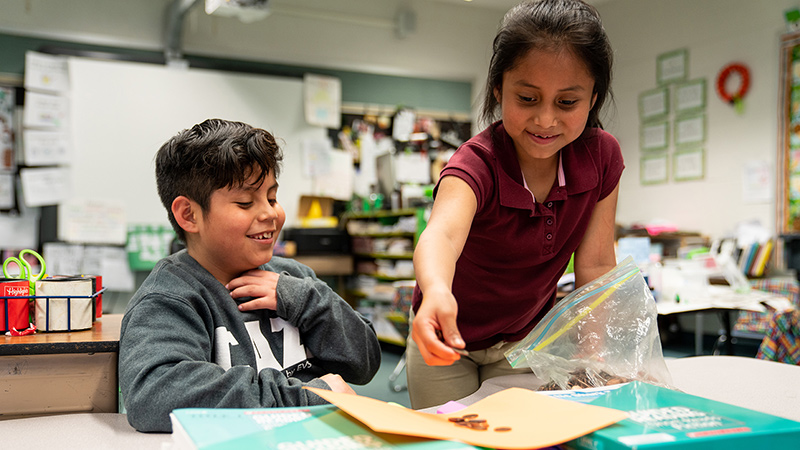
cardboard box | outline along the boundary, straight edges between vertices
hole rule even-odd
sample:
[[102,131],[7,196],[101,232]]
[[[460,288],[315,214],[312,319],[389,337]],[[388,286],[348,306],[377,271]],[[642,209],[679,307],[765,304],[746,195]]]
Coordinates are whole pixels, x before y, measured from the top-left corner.
[[567,449],[607,450],[688,449],[724,449],[729,450],[795,448],[800,440],[800,422],[795,421],[641,382],[635,381],[611,391],[588,403],[629,412],[629,418],[564,444]]

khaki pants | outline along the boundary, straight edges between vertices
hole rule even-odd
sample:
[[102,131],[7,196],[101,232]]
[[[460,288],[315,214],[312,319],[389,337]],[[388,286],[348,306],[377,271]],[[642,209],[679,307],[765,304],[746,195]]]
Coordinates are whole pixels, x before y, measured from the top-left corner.
[[503,354],[515,344],[515,342],[501,342],[487,349],[470,352],[468,356],[464,356],[449,366],[428,366],[423,359],[416,343],[409,336],[406,349],[407,365],[406,369],[410,401],[412,409],[420,409],[441,405],[449,401],[457,401],[477,391],[483,381],[497,376],[527,373],[531,373],[531,368],[513,369]]

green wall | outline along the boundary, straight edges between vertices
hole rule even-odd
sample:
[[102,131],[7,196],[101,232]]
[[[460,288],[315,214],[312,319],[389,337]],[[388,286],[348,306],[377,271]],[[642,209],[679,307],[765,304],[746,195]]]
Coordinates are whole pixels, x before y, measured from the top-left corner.
[[[471,84],[467,82],[450,81],[382,75],[318,68],[212,58],[188,54],[184,56],[192,67],[270,75],[300,77],[307,72],[338,77],[342,84],[342,101],[346,103],[358,103],[382,105],[401,105],[413,108],[470,114],[471,108]],[[109,56],[120,59],[158,63],[163,63],[163,54],[157,52],[100,46],[4,34],[0,33],[0,73],[22,75],[24,71],[24,59],[26,51],[42,51],[55,48],[64,50],[68,54],[75,52],[93,52],[98,56]]]

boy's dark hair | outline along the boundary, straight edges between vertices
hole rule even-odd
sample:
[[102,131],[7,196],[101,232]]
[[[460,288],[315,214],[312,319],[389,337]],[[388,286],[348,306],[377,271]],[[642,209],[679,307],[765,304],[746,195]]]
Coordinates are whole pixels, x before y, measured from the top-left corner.
[[498,118],[498,103],[493,91],[502,87],[503,74],[507,71],[513,69],[519,59],[533,49],[550,51],[557,50],[568,50],[585,63],[595,82],[593,93],[598,95],[588,117],[586,127],[602,127],[599,118],[599,113],[607,97],[611,95],[611,78],[613,59],[613,51],[596,9],[580,0],[539,0],[523,2],[507,12],[503,19],[493,44],[493,55],[491,59],[480,118],[487,126]]
[[254,173],[260,175],[255,185],[260,185],[272,169],[277,179],[280,172],[280,163],[283,157],[282,152],[273,135],[262,129],[253,127],[247,124],[219,119],[209,119],[188,129],[183,130],[162,145],[155,157],[155,169],[158,194],[168,213],[168,218],[179,239],[185,242],[185,232],[177,223],[171,209],[174,199],[182,195],[198,203],[204,214],[208,209],[212,193],[223,187],[242,187]]

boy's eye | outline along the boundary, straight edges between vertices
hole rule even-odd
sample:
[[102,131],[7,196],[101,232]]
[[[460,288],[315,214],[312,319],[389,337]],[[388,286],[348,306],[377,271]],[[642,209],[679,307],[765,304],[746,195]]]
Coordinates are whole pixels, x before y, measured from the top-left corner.
[[278,199],[268,199],[269,204],[272,206],[273,206],[278,203],[277,200]]
[[237,205],[244,208],[250,207],[252,204],[252,202],[235,202],[236,204]]

